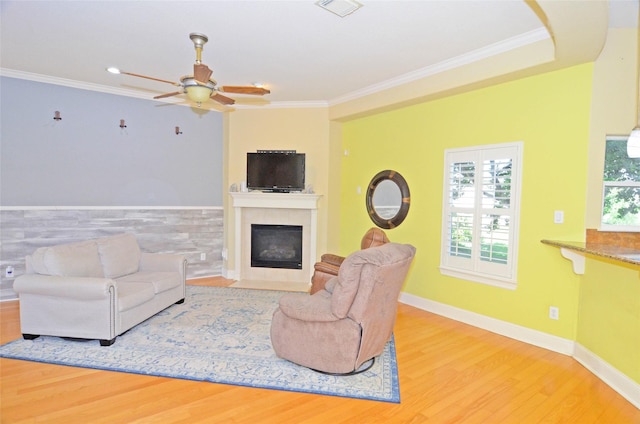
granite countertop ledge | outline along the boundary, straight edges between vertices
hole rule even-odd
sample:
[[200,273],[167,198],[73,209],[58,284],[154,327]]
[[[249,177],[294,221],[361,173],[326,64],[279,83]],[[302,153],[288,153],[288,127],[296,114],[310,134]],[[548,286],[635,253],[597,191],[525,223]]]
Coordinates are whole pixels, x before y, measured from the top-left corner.
[[553,246],[572,250],[627,263],[635,265],[640,265],[640,249],[598,243],[548,240],[541,240],[542,243]]

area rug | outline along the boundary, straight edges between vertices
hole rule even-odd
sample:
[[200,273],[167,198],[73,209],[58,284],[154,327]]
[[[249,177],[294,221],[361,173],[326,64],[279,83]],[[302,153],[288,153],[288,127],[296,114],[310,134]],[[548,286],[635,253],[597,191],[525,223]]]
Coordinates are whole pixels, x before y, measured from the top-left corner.
[[270,290],[293,292],[304,292],[308,293],[311,287],[310,283],[292,282],[269,281],[249,280],[241,280],[233,283],[230,287],[251,289]]
[[111,347],[101,347],[98,341],[76,341],[53,337],[40,337],[34,340],[16,340],[0,347],[0,357],[114,371],[261,388],[300,392],[399,403],[399,386],[394,342],[393,337],[371,369],[358,375],[337,377],[315,372],[277,357],[270,342],[270,327],[272,314],[284,292],[216,287],[187,286],[187,298],[183,305],[174,305],[118,337]]

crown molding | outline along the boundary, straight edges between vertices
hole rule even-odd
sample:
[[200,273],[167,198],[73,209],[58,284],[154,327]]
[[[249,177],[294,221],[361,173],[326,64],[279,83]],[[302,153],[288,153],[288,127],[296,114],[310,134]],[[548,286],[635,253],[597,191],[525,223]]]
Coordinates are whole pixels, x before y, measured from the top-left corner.
[[4,68],[0,68],[0,76],[27,80],[50,84],[70,87],[80,89],[136,98],[149,100],[148,95],[140,91],[124,89],[114,87],[68,79],[40,74],[16,70]]
[[392,79],[378,83],[333,99],[328,102],[329,106],[333,106],[351,101],[392,88],[419,80],[454,69],[463,67],[485,59],[497,56],[551,38],[549,32],[544,28],[541,28],[516,36],[450,59],[404,74]]
[[[551,38],[547,30],[541,28],[488,46],[391,79],[375,84],[328,101],[323,100],[307,101],[290,101],[270,102],[258,105],[252,105],[234,104],[232,107],[221,111],[227,111],[235,109],[246,109],[325,108],[358,99],[369,95],[474,63],[492,57],[547,39]],[[121,88],[28,72],[4,68],[0,68],[0,76],[15,78],[116,95],[149,100],[149,94],[141,91]],[[173,98],[153,99],[162,103],[167,103],[182,106],[193,106]],[[220,108],[203,104],[202,108],[213,110],[221,112]]]
[[[181,101],[169,98],[159,99],[150,99],[148,93],[143,92],[136,90],[125,89],[109,86],[56,77],[40,74],[4,68],[0,68],[0,76],[62,86],[91,91],[155,101],[159,102],[191,107],[192,105]],[[283,101],[281,102],[273,102],[257,105],[236,104],[223,110],[214,106],[208,107],[204,104],[200,107],[220,112],[237,109],[260,109],[309,108],[327,108],[329,104],[325,101]]]
[[329,107],[329,102],[325,101],[280,101],[276,102],[272,102],[266,103],[262,105],[245,105],[236,103],[232,106],[237,109],[289,109],[293,108],[297,109],[312,108],[325,108]]

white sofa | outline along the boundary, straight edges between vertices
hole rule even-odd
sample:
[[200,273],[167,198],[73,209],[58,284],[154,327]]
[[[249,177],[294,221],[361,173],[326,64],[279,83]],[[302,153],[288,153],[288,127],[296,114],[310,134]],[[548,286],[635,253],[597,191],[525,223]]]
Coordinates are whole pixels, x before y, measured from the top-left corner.
[[185,298],[186,259],[183,255],[141,252],[135,236],[129,233],[75,243],[39,248],[31,255],[26,257],[26,273],[16,278],[13,289],[19,294],[21,331],[25,339],[32,339],[44,335],[83,339],[98,339],[103,347],[114,343],[117,336],[150,317],[175,303],[183,303]]

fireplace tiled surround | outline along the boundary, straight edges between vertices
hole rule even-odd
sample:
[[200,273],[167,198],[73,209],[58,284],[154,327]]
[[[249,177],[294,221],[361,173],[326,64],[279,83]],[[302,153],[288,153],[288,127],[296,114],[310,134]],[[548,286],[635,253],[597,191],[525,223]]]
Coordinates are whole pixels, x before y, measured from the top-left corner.
[[[234,235],[235,251],[235,269],[231,274],[235,280],[270,281],[281,282],[310,283],[313,267],[316,260],[317,242],[317,206],[320,195],[301,193],[231,192],[232,202],[235,213],[235,228]],[[299,225],[303,227],[302,234],[303,241],[302,266],[301,270],[257,267],[251,267],[251,224],[282,225]]]

